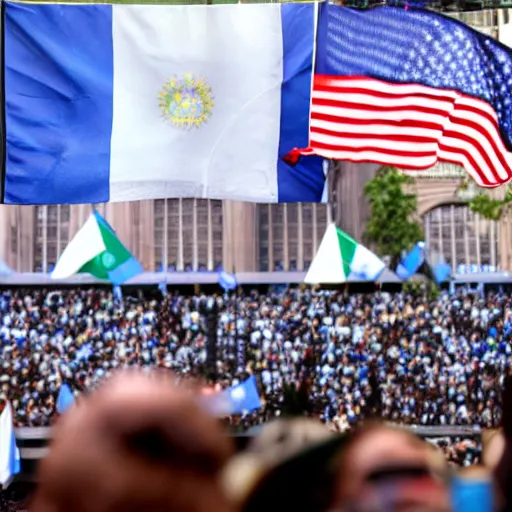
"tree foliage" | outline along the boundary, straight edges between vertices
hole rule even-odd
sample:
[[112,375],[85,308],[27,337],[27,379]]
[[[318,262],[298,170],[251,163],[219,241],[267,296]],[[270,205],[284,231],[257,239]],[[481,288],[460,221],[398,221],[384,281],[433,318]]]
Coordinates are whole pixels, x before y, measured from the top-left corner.
[[[490,196],[485,192],[481,192],[467,202],[471,211],[480,215],[484,218],[497,221],[504,215],[504,213],[510,209],[512,205],[512,190],[510,185],[506,185],[505,193],[503,199],[497,199]],[[467,181],[462,183],[460,189],[464,191],[464,187],[468,187]]]
[[369,203],[371,209],[370,216],[367,223],[365,235],[366,241],[374,245],[379,256],[390,256],[392,268],[396,266],[400,260],[403,251],[408,251],[419,241],[423,239],[423,230],[415,215],[417,211],[417,199],[416,195],[407,191],[406,186],[412,184],[413,179],[394,168],[382,167],[376,174],[373,179],[365,184],[364,193]]

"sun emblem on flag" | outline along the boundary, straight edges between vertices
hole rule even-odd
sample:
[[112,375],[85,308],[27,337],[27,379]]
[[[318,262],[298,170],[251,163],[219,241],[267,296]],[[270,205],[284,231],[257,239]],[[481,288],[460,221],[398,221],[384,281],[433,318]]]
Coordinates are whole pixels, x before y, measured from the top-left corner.
[[176,127],[189,130],[193,128],[198,128],[207,122],[211,116],[214,105],[212,90],[205,78],[196,79],[191,73],[185,73],[182,78],[174,77],[167,81],[159,95],[159,105],[163,115],[166,120]]
[[114,267],[116,263],[116,259],[114,255],[111,253],[107,251],[105,251],[101,256],[101,260],[103,265],[106,269],[110,269]]

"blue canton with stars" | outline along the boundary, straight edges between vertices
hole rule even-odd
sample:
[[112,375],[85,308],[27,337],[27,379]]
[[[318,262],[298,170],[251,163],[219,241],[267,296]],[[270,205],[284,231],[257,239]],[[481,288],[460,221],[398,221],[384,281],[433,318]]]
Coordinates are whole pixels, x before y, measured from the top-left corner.
[[502,139],[508,149],[512,151],[512,51],[493,39],[472,29],[464,24],[440,14],[420,9],[408,9],[385,6],[362,11],[324,3],[321,8],[317,45],[316,73],[337,76],[365,76],[393,83],[416,83],[432,87],[452,89],[483,100],[492,106],[498,117]]

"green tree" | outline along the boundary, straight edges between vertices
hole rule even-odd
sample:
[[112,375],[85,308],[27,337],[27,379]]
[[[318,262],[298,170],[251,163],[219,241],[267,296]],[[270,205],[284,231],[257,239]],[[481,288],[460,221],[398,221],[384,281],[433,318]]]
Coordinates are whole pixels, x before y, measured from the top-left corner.
[[[498,221],[512,206],[512,189],[510,185],[505,185],[505,189],[503,197],[498,199],[490,196],[484,191],[477,193],[468,201],[469,209],[487,219]],[[459,190],[463,192],[472,186],[474,184],[468,180],[464,180],[459,188]]]
[[402,252],[410,250],[417,242],[423,239],[423,230],[415,215],[417,211],[417,200],[416,195],[407,191],[406,186],[412,184],[413,179],[394,168],[383,167],[377,171],[373,179],[365,184],[364,193],[369,203],[371,210],[366,228],[365,237],[367,242],[374,245],[379,256],[389,256],[391,260],[391,266],[395,268],[401,258]]

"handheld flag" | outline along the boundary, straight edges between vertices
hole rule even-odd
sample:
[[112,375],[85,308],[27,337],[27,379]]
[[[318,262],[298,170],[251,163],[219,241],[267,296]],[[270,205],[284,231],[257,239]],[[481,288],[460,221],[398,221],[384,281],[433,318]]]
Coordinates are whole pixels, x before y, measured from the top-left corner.
[[219,285],[226,291],[232,290],[236,289],[237,285],[236,275],[228,273],[222,270],[220,270],[218,275]]
[[452,271],[451,266],[442,261],[433,266],[427,254],[426,246],[424,242],[418,242],[408,254],[401,261],[396,270],[396,274],[404,281],[410,278],[417,273],[422,274],[429,279],[434,281],[438,284],[445,282],[450,278]]
[[74,404],[75,398],[69,386],[65,383],[61,385],[58,396],[56,406],[57,412],[62,415]]
[[93,353],[92,343],[88,343],[83,345],[77,350],[76,355],[76,359],[79,361],[85,360],[89,358]]
[[409,253],[407,253],[398,266],[396,270],[396,273],[399,278],[403,280],[407,280],[415,274],[425,262],[425,242],[418,242]]
[[53,279],[60,279],[69,277],[77,273],[89,273],[98,278],[108,280],[115,284],[120,284],[142,272],[142,266],[131,254],[120,241],[112,229],[99,213],[94,211],[84,225],[71,241],[62,254],[52,274]]
[[6,204],[80,204],[178,197],[197,197],[271,203],[282,202],[321,202],[325,180],[320,157],[293,169],[280,158],[291,148],[307,144],[317,6],[313,3],[269,3],[245,5],[95,5],[5,2],[3,34],[5,98],[5,166],[2,170]]
[[11,403],[7,402],[0,416],[0,487],[8,485],[14,476],[19,473],[21,469],[20,462],[20,455],[19,450],[16,445],[15,433],[13,423]]
[[452,274],[452,267],[446,263],[442,262],[432,267],[433,272],[435,280],[438,284],[449,281]]
[[167,284],[165,281],[158,283],[158,288],[160,292],[161,292],[163,297],[166,297],[167,295]]
[[316,255],[311,264],[304,281],[305,283],[314,284],[342,283],[348,280],[359,281],[375,281],[386,266],[376,255],[338,228],[332,223],[327,228]]
[[298,155],[319,155],[329,159],[370,162],[413,170],[429,169],[440,160],[461,165],[480,187],[497,187],[512,178],[512,51],[490,37],[474,30],[461,22],[432,11],[385,6],[364,10],[354,10],[325,2],[322,6],[318,30],[318,48],[312,98],[309,147],[289,154],[289,161],[296,161]]
[[113,294],[115,299],[120,302],[123,298],[123,294],[121,286],[117,285],[116,284],[113,288]]
[[219,417],[231,415],[241,414],[261,408],[261,400],[258,391],[255,377],[251,376],[250,378],[236,386],[226,389],[218,393],[207,395],[204,398],[206,405],[212,413]]

